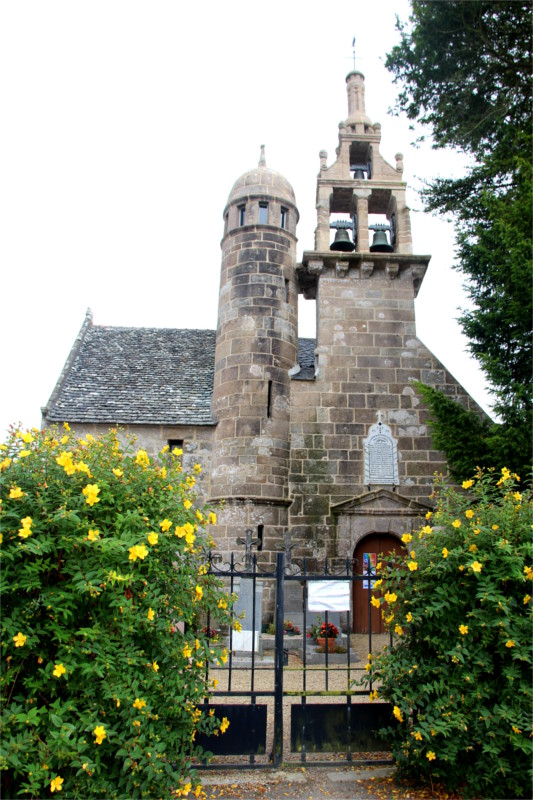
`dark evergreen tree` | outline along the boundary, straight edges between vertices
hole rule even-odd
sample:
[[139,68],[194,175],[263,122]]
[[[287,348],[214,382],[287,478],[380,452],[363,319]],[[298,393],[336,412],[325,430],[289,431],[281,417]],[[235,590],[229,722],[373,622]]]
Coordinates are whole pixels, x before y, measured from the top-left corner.
[[[531,267],[532,259],[532,126],[531,122],[532,44],[532,5],[530,0],[447,0],[443,2],[412,0],[412,13],[408,23],[398,23],[402,41],[387,55],[387,66],[402,87],[396,109],[427,125],[436,148],[452,147],[472,156],[472,165],[461,179],[438,178],[427,185],[423,192],[427,210],[452,214],[457,224],[457,267],[466,277],[465,285],[474,307],[459,318],[470,343],[470,349],[487,376],[501,423],[489,432],[495,446],[486,451],[486,440],[478,444],[487,457],[500,458],[510,451],[517,472],[529,473],[531,461],[532,394],[531,389],[532,354],[531,349],[532,307]],[[449,414],[442,415],[443,404],[428,396],[434,419],[441,425],[451,424]]]

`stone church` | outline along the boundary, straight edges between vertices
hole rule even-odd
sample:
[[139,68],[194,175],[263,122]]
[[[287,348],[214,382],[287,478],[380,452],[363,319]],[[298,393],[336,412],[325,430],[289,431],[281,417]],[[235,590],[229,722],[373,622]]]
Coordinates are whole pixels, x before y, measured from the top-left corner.
[[[214,535],[221,553],[243,549],[236,541],[251,530],[259,562],[268,565],[282,548],[294,559],[354,558],[360,567],[363,553],[396,549],[402,534],[420,525],[429,507],[434,472],[446,472],[445,456],[433,449],[427,425],[428,412],[411,383],[416,380],[432,385],[470,408],[478,408],[462,387],[416,337],[414,302],[431,256],[414,254],[401,153],[392,166],[380,154],[381,127],[366,116],[364,75],[355,70],[347,75],[348,117],[340,124],[336,160],[328,166],[327,153],[321,150],[316,199],[317,219],[314,249],[305,251],[300,264],[296,259],[298,211],[292,187],[285,177],[267,166],[263,149],[258,166],[236,179],[225,206],[217,331],[95,326],[88,314],[43,414],[44,426],[67,421],[75,432],[95,434],[117,425],[154,456],[168,443],[182,447],[184,468],[201,463],[200,499],[214,506],[219,520]],[[298,293],[316,300],[317,339],[298,339]]]

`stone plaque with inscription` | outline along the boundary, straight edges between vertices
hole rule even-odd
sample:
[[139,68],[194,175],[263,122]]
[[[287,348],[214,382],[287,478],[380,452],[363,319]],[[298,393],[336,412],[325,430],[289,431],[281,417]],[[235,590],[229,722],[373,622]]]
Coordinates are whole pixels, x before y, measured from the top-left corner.
[[381,411],[378,422],[370,428],[368,438],[364,440],[365,464],[365,484],[370,485],[398,485],[397,441],[392,437],[390,428],[381,421]]

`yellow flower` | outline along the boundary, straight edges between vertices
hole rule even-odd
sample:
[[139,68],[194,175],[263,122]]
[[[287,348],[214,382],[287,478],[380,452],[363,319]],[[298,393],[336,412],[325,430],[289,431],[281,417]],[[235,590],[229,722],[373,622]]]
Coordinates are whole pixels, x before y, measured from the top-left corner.
[[150,606],[147,613],[147,617],[149,621],[153,621],[155,615],[153,610]]
[[469,509],[465,512],[465,516],[469,519],[473,518],[475,516],[475,512],[471,509]]
[[93,733],[95,736],[95,744],[100,745],[106,737],[107,735],[105,730],[103,726],[98,726],[94,729]]
[[217,521],[217,517],[215,513],[214,512],[210,512],[208,516],[208,520],[210,524],[215,525]]
[[145,707],[146,707],[146,703],[144,699],[136,698],[133,704],[133,707],[140,710]]
[[482,564],[476,560],[477,561],[472,562],[470,566],[473,572],[477,573],[481,572],[482,568]]
[[21,490],[21,488],[17,486],[13,486],[10,490],[9,498],[12,499],[17,499],[22,497],[26,494]]
[[124,473],[122,469],[120,468],[113,468],[112,470],[113,474],[117,477],[122,477]]
[[182,652],[184,657],[189,659],[192,655],[192,650],[190,646],[186,643],[183,648]]
[[150,545],[154,546],[158,544],[158,534],[154,532],[152,532],[148,534],[148,541]]
[[192,507],[192,503],[189,499],[185,499],[183,503],[185,509],[188,510]]
[[418,565],[416,561],[409,561],[407,565],[410,571],[415,571],[418,569]]
[[99,502],[98,493],[99,495],[100,490],[97,484],[89,484],[81,491],[85,496],[87,504],[91,506],[98,502]]
[[427,525],[421,529],[421,533],[426,534],[432,533],[433,529],[431,526]]
[[532,580],[533,578],[533,567],[529,566],[525,565],[527,566],[524,566],[523,571],[527,579]]
[[204,518],[202,512],[200,512],[197,508],[196,512],[196,516],[199,521],[199,522],[203,522]]
[[436,756],[434,752],[433,751],[429,751],[426,755],[426,756],[429,761],[435,760],[436,758]]
[[163,532],[166,532],[171,528],[172,524],[171,520],[170,520],[166,518],[164,520],[159,523],[160,527]]
[[134,720],[132,724],[135,726],[140,728],[141,724],[142,723],[138,720]]
[[96,541],[100,535],[100,531],[91,529],[88,531],[88,535],[87,537],[89,541]]
[[56,459],[57,464],[63,467],[67,475],[71,475],[75,473],[75,468],[72,459],[72,452],[63,451]]
[[194,533],[190,532],[187,532],[185,536],[186,541],[188,545],[192,545],[194,542],[196,537]]
[[371,603],[374,607],[379,608],[380,606],[380,602],[378,598],[374,597],[371,598]]
[[20,632],[18,632],[16,636],[12,637],[15,644],[15,647],[23,647],[28,637],[24,635]]
[[18,536],[24,539],[27,538],[32,535],[32,529],[28,527],[24,527],[18,530]]
[[56,791],[61,791],[62,789],[62,785],[64,781],[64,779],[59,776],[58,776],[52,780],[50,786],[50,790],[52,793]]
[[531,601],[531,596],[528,594],[526,594],[523,599],[523,604],[526,605]]
[[396,634],[399,636],[402,636],[403,634],[403,627],[398,624],[396,624],[394,629]]
[[227,609],[228,606],[227,601],[221,598],[218,602],[218,608],[221,609]]
[[156,673],[158,672],[160,668],[156,660],[152,664],[152,668]]
[[[385,622],[386,624],[390,624],[394,619],[394,615],[392,612],[390,615],[385,617]],[[382,615],[383,617],[383,613],[382,611]]]
[[22,434],[22,440],[25,444],[29,444],[34,441],[34,437],[28,432]]
[[235,620],[233,624],[233,629],[238,632],[242,631],[242,625],[239,620]]
[[410,623],[413,621],[413,616],[411,612],[408,612],[407,616],[406,614],[406,620],[409,624]]
[[508,648],[512,648],[515,647],[515,642],[512,640],[508,640],[506,643],[506,647]]
[[418,731],[414,732],[412,734],[417,741],[422,741],[422,736],[420,732]]
[[221,722],[220,729],[221,733],[223,733],[226,731],[230,724],[228,719],[225,717],[223,717],[222,724]]
[[449,554],[449,552],[447,548],[445,546],[442,550],[442,552],[443,558],[447,558]]
[[135,463],[145,468],[149,465],[149,458],[147,452],[144,450],[140,449],[136,455]]
[[58,678],[59,678],[64,674],[66,673],[66,670],[62,663],[58,663],[60,664],[55,664],[55,667],[53,671],[53,675]]
[[466,490],[467,489],[471,488],[474,484],[474,481],[472,480],[464,480],[462,484],[462,488]]
[[30,529],[33,523],[33,521],[31,517],[27,516],[21,520],[21,524],[23,529]]
[[372,702],[373,702],[378,699],[378,694],[377,690],[373,690],[375,691],[370,692],[369,697],[369,701]]
[[404,533],[401,538],[402,542],[405,544],[407,544],[412,541],[413,536],[409,533]]
[[457,519],[456,519],[452,522],[452,526],[457,529],[461,527],[461,521]]
[[12,461],[12,459],[8,457],[7,457],[1,462],[0,463],[0,470],[2,471],[8,468]]
[[195,590],[195,601],[198,601],[202,599],[203,595],[203,589],[200,585],[196,585]]
[[60,443],[63,445],[67,444],[67,443],[69,440],[69,436],[67,435],[63,435],[60,439]]
[[403,716],[398,706],[395,705],[393,709],[393,714],[396,719],[400,722],[403,722]]
[[396,602],[397,598],[397,596],[395,593],[387,592],[384,597],[385,601],[388,603],[392,603]]
[[167,453],[169,450],[169,446],[168,444],[164,446],[160,452],[163,454]]
[[189,488],[192,488],[196,483],[194,476],[188,476],[185,481]]
[[26,449],[24,449],[19,452],[19,457],[21,458],[29,456],[31,453],[31,451]]
[[496,525],[492,525],[492,530],[496,530],[495,531],[499,529],[499,526],[495,524]]
[[522,500],[522,496],[521,493],[517,492],[516,492],[512,495],[515,500],[519,502]]
[[469,552],[473,552],[473,553],[477,552],[478,548],[476,544],[474,543],[472,544],[471,544],[469,548]]
[[228,659],[228,652],[226,648],[224,648],[223,652],[219,659],[219,662],[226,663]]
[[428,511],[425,516],[426,520],[428,520],[433,516],[433,512],[429,511]]
[[129,549],[129,560],[135,561],[138,557],[141,560],[143,560],[149,552],[145,545],[141,544],[142,545],[136,545],[130,548]]
[[513,725],[512,724],[512,729],[515,734],[521,734],[522,732],[517,726]]
[[200,464],[195,464],[193,468],[195,473],[195,474],[199,474],[202,472],[202,468]]
[[459,633],[460,631],[461,635],[465,635],[468,634],[468,630],[469,630],[467,625],[461,624],[459,627]]

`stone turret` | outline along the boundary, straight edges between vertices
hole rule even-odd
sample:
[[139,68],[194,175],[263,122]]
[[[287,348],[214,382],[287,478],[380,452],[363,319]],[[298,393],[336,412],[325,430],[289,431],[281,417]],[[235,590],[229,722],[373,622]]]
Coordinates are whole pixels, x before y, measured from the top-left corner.
[[210,495],[213,502],[224,503],[219,513],[216,538],[219,545],[235,550],[235,540],[250,528],[260,541],[260,548],[273,552],[286,530],[289,499],[289,466],[290,370],[297,362],[297,294],[295,272],[297,210],[293,189],[282,175],[267,167],[263,146],[258,166],[240,177],[232,187],[224,212],[224,227],[215,363],[213,414],[217,422],[215,435]]

